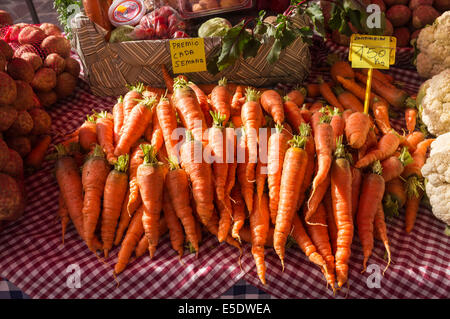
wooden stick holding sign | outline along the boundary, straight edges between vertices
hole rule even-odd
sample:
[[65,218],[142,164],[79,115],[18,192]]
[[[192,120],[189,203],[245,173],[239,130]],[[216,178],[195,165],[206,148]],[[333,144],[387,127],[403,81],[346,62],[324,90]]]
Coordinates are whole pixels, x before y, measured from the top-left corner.
[[367,68],[368,70],[364,108],[364,113],[368,114],[370,102],[371,90],[373,73],[373,69],[389,69],[389,66],[395,63],[396,37],[365,35],[353,34],[350,41],[349,59],[352,63],[352,68]]

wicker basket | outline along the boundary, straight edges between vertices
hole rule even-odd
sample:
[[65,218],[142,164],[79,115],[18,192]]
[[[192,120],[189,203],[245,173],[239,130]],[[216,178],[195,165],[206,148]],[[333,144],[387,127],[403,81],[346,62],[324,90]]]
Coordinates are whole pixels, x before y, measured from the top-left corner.
[[[109,43],[104,40],[105,31],[96,25],[83,14],[79,12],[72,21],[72,45],[77,51],[83,66],[85,79],[89,84],[94,94],[101,96],[117,96],[123,94],[127,91],[126,84],[133,84],[137,82],[143,82],[154,87],[163,87],[164,83],[161,73],[161,64],[165,64],[169,71],[172,71],[169,40],[135,41],[116,43]],[[196,83],[210,83],[215,82],[224,77],[233,82],[260,87],[269,86],[279,83],[300,83],[308,76],[311,60],[308,46],[299,38],[281,53],[280,58],[275,64],[269,64],[266,59],[270,49],[270,44],[263,44],[255,58],[241,59],[234,65],[215,75],[206,72],[188,73],[189,79]],[[221,37],[205,38],[206,59],[220,50]],[[297,26],[303,26],[307,24],[307,17],[297,17],[293,23]]]

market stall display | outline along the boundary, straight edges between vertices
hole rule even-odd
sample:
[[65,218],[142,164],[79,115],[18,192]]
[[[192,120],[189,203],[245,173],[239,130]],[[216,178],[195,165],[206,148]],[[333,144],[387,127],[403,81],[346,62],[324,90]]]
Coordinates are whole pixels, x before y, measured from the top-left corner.
[[[216,297],[241,277],[281,298],[341,296],[343,287],[350,284],[349,297],[444,297],[447,290],[434,274],[445,268],[448,243],[441,224],[432,216],[428,205],[423,201],[431,187],[441,187],[442,181],[435,178],[434,164],[444,153],[426,129],[434,124],[423,121],[424,109],[436,93],[431,79],[420,93],[421,80],[415,72],[397,69],[387,72],[374,71],[369,113],[363,111],[368,69],[352,69],[348,62],[330,57],[325,44],[316,39],[309,49],[315,58],[307,81],[269,87],[229,79],[221,74],[220,80],[202,82],[196,80],[197,73],[171,74],[171,68],[160,62],[153,72],[162,84],[149,80],[128,82],[122,97],[95,97],[85,82],[74,83],[76,98],[84,104],[51,108],[52,125],[63,132],[54,139],[54,156],[43,164],[44,169],[30,178],[38,180],[54,168],[56,174],[37,187],[31,182],[30,192],[52,191],[42,206],[42,197],[35,198],[26,206],[27,218],[7,225],[6,244],[19,249],[21,256],[1,255],[7,278],[22,283],[26,292],[33,296],[70,297],[74,292],[57,282],[59,277],[37,288],[35,278],[26,271],[13,273],[18,262],[37,269],[47,257],[54,262],[38,275],[44,280],[56,270],[62,272],[67,265],[83,263],[83,272],[89,268],[79,297],[113,297],[199,298]],[[402,267],[425,265],[430,272],[429,289],[423,289],[422,282],[409,282],[408,289],[399,290],[394,287],[410,279]],[[364,271],[376,265],[385,274],[382,291],[371,291],[366,288]],[[45,59],[55,73],[64,68],[61,53],[56,50]],[[31,227],[39,230],[38,236],[46,243],[21,239],[21,232]],[[73,108],[72,121],[53,121],[67,112],[67,107]],[[48,228],[48,220],[59,213],[60,225]],[[432,254],[429,259],[415,258],[417,248]],[[15,67],[10,71],[25,82],[30,72],[17,72]],[[271,24],[289,26],[287,20],[279,15]],[[434,198],[431,204],[435,215],[444,220]],[[428,149],[435,145],[434,157],[428,163]],[[47,207],[55,212],[54,216],[42,215]],[[105,33],[92,24],[103,42]],[[28,29],[28,33],[39,38],[40,31]],[[30,129],[39,132],[46,127],[39,124]],[[41,111],[32,111],[30,117],[41,117]],[[101,261],[94,253],[99,250],[105,254]],[[138,41],[140,46],[161,40]],[[62,255],[51,254],[57,244]],[[237,157],[226,157],[230,148]],[[429,188],[424,178],[433,178]],[[237,26],[224,28],[227,34]],[[267,148],[266,163],[262,152]],[[310,280],[301,279],[307,272]],[[112,44],[133,44],[127,41]],[[323,290],[316,285],[323,281]],[[236,161],[243,154],[243,162]],[[386,252],[386,259],[379,258]]]

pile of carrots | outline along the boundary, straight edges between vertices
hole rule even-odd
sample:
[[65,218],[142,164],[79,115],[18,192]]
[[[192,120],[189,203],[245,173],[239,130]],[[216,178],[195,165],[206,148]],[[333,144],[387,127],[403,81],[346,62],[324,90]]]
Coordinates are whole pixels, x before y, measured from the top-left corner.
[[[348,282],[348,266],[353,238],[357,233],[364,252],[363,271],[372,253],[374,238],[382,240],[390,257],[385,215],[394,215],[406,204],[406,231],[411,231],[423,192],[423,179],[420,173],[431,140],[416,130],[414,99],[393,84],[393,79],[384,73],[375,72],[369,114],[363,112],[366,72],[353,70],[347,62],[337,61],[330,68],[331,83],[318,78],[319,83],[282,93],[273,89],[258,89],[221,80],[218,84],[196,85],[183,75],[174,78],[162,67],[166,88],[158,88],[137,84],[118,100],[111,112],[95,112],[63,143],[56,146],[56,177],[60,190],[60,213],[63,235],[70,219],[90,251],[102,250],[106,259],[115,245],[120,247],[114,270],[115,275],[124,271],[133,254],[139,257],[147,251],[153,259],[161,236],[168,231],[172,247],[181,259],[186,248],[198,255],[204,230],[242,252],[241,242],[250,242],[259,279],[266,284],[264,255],[266,247],[273,247],[284,269],[285,250],[287,242],[295,242],[311,262],[319,266],[328,284],[335,290]],[[389,124],[389,109],[404,107],[408,133],[397,133]],[[312,103],[305,103],[306,96],[312,99]]]

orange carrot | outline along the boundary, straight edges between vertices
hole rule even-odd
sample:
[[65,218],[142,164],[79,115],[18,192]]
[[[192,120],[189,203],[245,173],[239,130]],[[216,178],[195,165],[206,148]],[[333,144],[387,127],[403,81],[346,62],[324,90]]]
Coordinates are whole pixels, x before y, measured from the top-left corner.
[[131,155],[129,169],[129,190],[130,192],[127,207],[128,214],[131,216],[134,212],[142,203],[139,191],[137,180],[137,173],[138,167],[142,164],[144,159],[144,155],[141,147],[138,145],[133,148]]
[[101,148],[101,146],[97,144],[92,153],[83,166],[82,171],[82,182],[84,194],[83,206],[82,210],[83,214],[83,220],[86,244],[90,250],[94,251],[94,240],[96,237],[94,233],[96,229],[100,214],[101,208],[101,200],[105,186],[106,180],[111,168],[105,158],[105,155]]
[[268,173],[269,203],[271,220],[273,225],[275,225],[276,216],[278,209],[280,187],[282,170],[283,165],[286,152],[289,147],[288,141],[290,140],[288,133],[284,130],[282,125],[276,125],[276,130],[270,137],[268,143],[268,165],[267,167]]
[[348,281],[348,262],[350,257],[353,234],[352,205],[351,207],[352,193],[352,174],[350,164],[346,158],[346,153],[343,146],[342,137],[338,139],[335,155],[336,158],[333,162],[331,170],[331,192],[333,209],[335,222],[338,230],[337,235],[337,248],[335,256],[336,266],[336,275],[339,288]]
[[355,218],[358,206],[360,192],[362,179],[362,174],[361,170],[356,168],[352,166],[351,168],[352,174],[352,202],[351,200],[352,206],[352,219],[355,220]]
[[[218,235],[218,217],[216,212],[214,211],[206,226],[206,227],[209,232],[217,237]],[[237,241],[236,241],[229,235],[228,235],[225,241],[230,245],[235,247],[239,249],[240,253],[242,253],[242,249]]]
[[95,144],[97,144],[97,139],[96,124],[95,115],[87,115],[87,118],[80,127],[79,130],[78,136],[80,145],[84,151],[88,151],[92,149]]
[[27,156],[24,161],[25,166],[34,170],[40,169],[44,160],[47,151],[51,143],[51,136],[49,135],[43,135],[38,141],[31,151]]
[[342,105],[345,110],[351,109],[354,112],[363,112],[364,108],[363,104],[358,99],[357,97],[348,91],[344,90],[341,86],[337,86],[333,88],[335,93],[338,100]]
[[[339,75],[337,75],[337,79],[341,85],[355,96],[361,101],[365,101],[365,87],[360,86],[360,85],[353,80],[347,79]],[[372,105],[374,98],[378,96],[371,92],[370,97],[370,102]],[[379,96],[379,100],[382,100]]]
[[120,96],[117,101],[112,110],[114,127],[113,129],[114,133],[113,135],[114,147],[118,143],[120,136],[120,132],[123,125],[124,116],[123,109],[123,96]]
[[408,142],[409,145],[413,147],[413,149],[410,148],[409,150],[412,154],[414,152],[417,147],[417,145],[425,139],[425,134],[420,131],[416,131],[409,133],[406,138]]
[[161,210],[162,210],[162,202],[164,179],[164,175],[162,166],[156,158],[156,153],[152,145],[145,144],[141,144],[141,147],[144,154],[144,162],[138,167],[137,174],[137,180],[144,210],[142,220],[145,234],[149,242],[149,248],[150,258],[153,258],[159,239],[159,228],[158,228]]
[[[154,122],[153,119],[148,122],[148,123],[143,134],[143,137],[145,141],[151,143],[151,141],[153,133],[154,128],[153,125]],[[155,117],[154,112],[152,117]],[[159,128],[159,125],[158,126]]]
[[332,78],[336,83],[337,81],[337,75],[339,75],[345,78],[354,80],[353,79],[355,78],[355,73],[350,64],[346,61],[341,61],[339,60],[332,63],[330,70],[330,74]]
[[118,246],[122,240],[126,229],[129,225],[131,218],[127,208],[130,193],[129,189],[128,189],[123,202],[122,205],[121,211],[117,228],[114,241],[114,246]]
[[240,85],[238,85],[234,94],[232,97],[231,106],[231,115],[240,115],[241,113],[242,101],[244,97],[244,90],[242,86]]
[[311,119],[312,113],[311,111],[307,109],[305,105],[302,105],[304,106],[300,109],[300,113],[302,117],[304,122],[309,123],[310,123]]
[[239,128],[243,126],[242,120],[240,114],[239,116],[235,115],[237,116],[232,116],[231,119],[232,123],[235,128]]
[[375,161],[378,160],[382,161],[390,156],[395,152],[399,145],[399,140],[398,135],[394,132],[390,132],[390,133],[383,135],[377,144],[376,148],[368,152],[363,158],[359,159],[355,165],[356,168],[360,168],[365,167],[371,164]]
[[320,94],[319,88],[319,84],[311,83],[307,85],[307,96],[313,98],[318,97]]
[[200,141],[195,140],[192,132],[186,130],[186,140],[181,147],[181,164],[189,176],[192,186],[192,191],[196,206],[197,211],[201,221],[204,225],[208,225],[209,220],[214,211],[213,198],[214,191],[213,190],[212,170],[210,165],[203,160],[202,158],[198,159],[198,155],[202,156],[203,152],[203,146]]
[[306,89],[303,87],[296,87],[296,88],[290,91],[286,96],[288,100],[294,103],[300,108],[303,104],[306,97],[307,93]]
[[210,112],[213,119],[213,125],[208,131],[208,141],[211,148],[213,157],[212,166],[214,179],[215,189],[216,194],[218,201],[223,201],[225,197],[225,188],[227,180],[228,174],[228,165],[226,157],[226,140],[224,124],[225,119],[225,115],[221,114],[222,113]]
[[344,120],[341,113],[338,108],[335,108],[329,112],[331,117],[330,124],[332,128],[333,132],[333,136],[332,149],[335,150],[336,148],[336,139],[343,135],[344,134],[345,124]]
[[406,188],[407,196],[408,200],[406,201],[405,214],[405,232],[410,233],[414,226],[419,208],[420,202],[423,196],[424,192],[424,183],[423,179],[415,175],[412,175],[407,179],[406,184]]
[[250,227],[252,235],[251,237],[252,241],[252,254],[254,258],[256,266],[258,276],[263,285],[267,284],[265,278],[266,267],[264,259],[264,246],[266,241],[267,235],[269,228],[269,215],[268,198],[266,194],[264,194],[259,201],[255,193],[253,213],[250,216]]
[[302,184],[300,190],[299,198],[297,204],[297,212],[303,204],[304,200],[306,196],[307,190],[310,186],[313,177],[315,164],[315,146],[314,139],[311,134],[311,128],[308,124],[303,123],[299,128],[300,136],[306,138],[305,149],[307,153],[308,157],[307,168],[306,166],[305,176]]
[[291,146],[286,153],[283,165],[280,188],[280,197],[276,219],[274,235],[274,248],[281,261],[284,270],[284,260],[285,246],[288,234],[291,230],[292,220],[295,213],[300,189],[305,173],[308,157],[304,148],[306,141],[305,137],[295,136],[289,142]]
[[169,160],[170,169],[165,178],[166,190],[169,195],[174,209],[177,216],[180,220],[183,226],[187,239],[195,250],[197,253],[199,248],[198,244],[199,240],[196,229],[196,224],[190,202],[189,193],[190,195],[188,175],[185,170],[181,169],[175,158],[171,157]]
[[136,246],[139,242],[144,232],[143,222],[142,222],[144,207],[140,206],[132,218],[129,226],[122,243],[119,251],[118,256],[117,262],[114,268],[114,273],[117,274],[121,273],[126,267],[134,250]]
[[205,117],[199,103],[198,102],[196,94],[188,84],[187,82],[181,79],[176,79],[174,86],[174,93],[172,97],[172,104],[175,108],[182,123],[185,128],[191,131],[196,141],[203,141],[203,134],[207,127],[207,123],[205,121]]
[[404,170],[402,176],[405,180],[411,176],[415,175],[422,178],[421,168],[425,163],[427,151],[431,144],[435,139],[426,139],[418,144],[416,149],[412,155],[412,161],[410,164],[406,165]]
[[246,216],[245,209],[245,204],[241,194],[239,184],[236,184],[234,188],[232,189],[231,194],[231,202],[233,214],[233,223],[231,233],[233,238],[234,238],[241,242],[240,236],[240,232],[244,224]]
[[325,275],[327,282],[334,290],[335,280],[335,259],[331,249],[330,240],[327,227],[326,212],[323,204],[320,204],[317,209],[317,212],[314,217],[314,226],[306,223],[305,227],[314,245],[325,262],[325,266],[326,270]]
[[[317,100],[310,106],[309,111],[313,114],[323,109],[325,101],[321,100]],[[312,118],[311,119],[312,121]]]
[[413,132],[416,126],[416,121],[418,110],[415,108],[411,108],[411,107],[405,109],[405,120],[407,129],[409,133]]
[[373,102],[372,108],[375,119],[376,124],[383,134],[387,134],[388,132],[392,130],[392,128],[389,119],[389,106],[387,102],[386,101],[378,100],[378,98],[375,98]]
[[106,159],[107,159],[109,163],[113,165],[117,161],[117,157],[114,154],[114,126],[112,117],[110,113],[104,111],[97,114],[96,128],[98,141],[106,155]]
[[184,243],[184,234],[182,226],[177,216],[166,188],[163,194],[163,202],[162,206],[164,214],[165,219],[169,230],[169,235],[172,248],[177,252],[180,258],[182,257],[184,249],[183,245]]
[[226,182],[226,186],[225,190],[226,196],[230,195],[231,191],[235,185],[236,179],[237,160],[236,147],[237,142],[236,138],[235,129],[230,121],[227,128],[225,128],[226,152],[226,161],[228,165],[228,169]]
[[232,96],[229,91],[227,87],[227,82],[226,78],[222,78],[218,83],[211,93],[211,106],[213,111],[220,114],[225,117],[223,123],[225,126],[230,118],[231,108]]
[[153,124],[152,133],[150,141],[151,145],[153,145],[155,152],[159,152],[159,151],[163,146],[164,142],[164,138],[162,130],[157,116],[157,112],[153,112],[153,121],[152,119]]
[[253,202],[254,186],[252,182],[247,178],[248,156],[248,151],[245,146],[245,138],[240,137],[238,140],[237,149],[237,154],[244,154],[245,158],[241,162],[238,157],[236,172],[237,180],[238,180],[247,209],[251,213],[253,206]]
[[[324,206],[326,213],[326,225],[328,229],[328,233],[332,250],[333,256],[336,254],[337,248],[337,234],[338,232],[336,223],[334,215],[331,192],[330,188],[329,188],[324,196],[322,203]],[[321,224],[317,225],[321,226]]]
[[385,214],[390,217],[395,217],[399,216],[399,209],[403,207],[407,200],[407,194],[404,182],[399,178],[395,178],[386,183],[384,196],[383,199],[383,206]]
[[143,95],[144,87],[143,83],[137,83],[136,85],[132,86],[128,86],[129,91],[124,95],[123,102],[123,124],[120,133],[122,136],[124,127],[128,121],[128,118],[130,114],[134,107],[138,104],[140,100],[144,98]]
[[319,78],[319,90],[322,97],[330,104],[334,107],[336,107],[342,112],[344,109],[343,105],[341,104],[331,89],[331,87],[321,78]]
[[109,250],[112,249],[117,223],[120,216],[123,202],[125,198],[128,186],[128,176],[127,172],[129,160],[129,154],[125,155],[121,155],[114,166],[114,170],[110,171],[106,180],[104,188],[103,201],[103,210],[101,216],[101,236],[105,258],[107,258]]
[[[392,81],[393,83],[393,77],[388,74],[382,72],[377,69],[373,69],[373,77],[379,80],[385,84],[386,85],[388,85],[393,86]],[[368,74],[368,69],[361,69],[361,72],[366,75]]]
[[156,111],[158,122],[161,128],[163,134],[164,140],[169,156],[176,156],[175,147],[179,140],[174,139],[172,136],[173,131],[177,128],[177,123],[175,110],[171,104],[169,99],[166,98],[162,96],[156,108]]
[[[148,240],[144,234],[141,238],[141,239],[138,243],[135,249],[135,253],[136,257],[140,257],[144,255],[148,250],[148,246],[149,246]],[[165,234],[168,230],[168,227],[164,216],[160,217],[159,230],[161,236]]]
[[347,141],[349,146],[355,149],[358,149],[362,147],[366,141],[370,126],[370,119],[368,115],[362,112],[353,112],[348,118],[345,124],[345,133]]
[[360,239],[363,249],[364,256],[363,267],[363,272],[365,271],[367,262],[372,252],[374,239],[373,234],[374,219],[379,205],[383,197],[385,185],[381,170],[382,170],[380,162],[376,161],[372,168],[372,172],[364,176],[362,183],[357,214],[356,215],[356,219],[359,239]]
[[114,155],[119,156],[130,152],[132,145],[137,142],[144,132],[146,127],[144,123],[148,123],[152,118],[152,109],[156,102],[156,98],[144,98],[132,109],[128,116],[128,119],[124,123],[119,141],[114,151]]
[[384,245],[387,253],[387,256],[388,260],[387,265],[383,272],[383,275],[385,271],[386,271],[390,264],[391,260],[391,255],[389,241],[387,234],[387,230],[385,221],[385,217],[383,209],[383,205],[380,203],[378,206],[375,216],[374,221],[374,231],[377,235],[376,236],[380,238]]
[[284,109],[285,118],[288,123],[293,127],[295,133],[298,134],[299,132],[299,126],[304,122],[300,109],[297,104],[290,100],[289,96],[285,96],[283,105]]
[[165,65],[163,64],[162,63],[161,68],[162,73],[166,88],[169,93],[173,93],[174,87],[174,81],[172,77],[169,73]]
[[64,245],[64,241],[66,229],[68,224],[70,220],[69,212],[66,205],[64,201],[64,198],[61,192],[59,194],[59,205],[58,214],[60,218],[61,224],[62,238],[62,242]]
[[273,90],[266,90],[261,95],[261,104],[266,113],[268,113],[274,120],[276,124],[282,124],[285,118],[284,114],[283,103],[283,99],[277,91]]
[[387,182],[398,177],[403,173],[404,167],[410,164],[414,160],[411,156],[406,147],[403,147],[400,156],[393,156],[389,157],[381,162],[382,168],[382,175],[386,183]]
[[188,84],[189,86],[194,92],[196,96],[199,105],[201,109],[206,121],[207,127],[210,127],[212,123],[212,119],[210,113],[210,106],[208,102],[208,98],[206,94],[194,83],[193,82],[189,82]]

